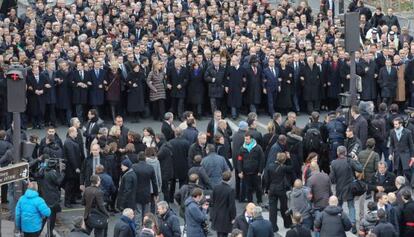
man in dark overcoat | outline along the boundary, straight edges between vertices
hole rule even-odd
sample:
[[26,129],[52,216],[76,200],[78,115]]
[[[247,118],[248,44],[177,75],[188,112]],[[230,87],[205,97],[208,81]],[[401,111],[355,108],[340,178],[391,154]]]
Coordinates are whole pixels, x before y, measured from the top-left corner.
[[303,82],[304,86],[303,91],[304,101],[306,102],[308,115],[314,111],[319,111],[320,106],[321,84],[321,72],[317,66],[314,62],[314,57],[307,57],[307,64],[303,68],[301,78]]
[[231,65],[228,69],[226,78],[225,83],[225,92],[228,94],[227,99],[227,104],[231,109],[231,115],[234,120],[239,116],[237,111],[242,105],[242,96],[246,88],[246,81],[245,70],[240,65],[240,60],[238,56],[234,55],[231,60]]
[[184,109],[184,101],[186,97],[186,88],[188,81],[188,75],[189,77],[188,70],[184,67],[183,67],[181,59],[174,59],[174,66],[168,69],[167,74],[167,87],[170,91],[171,99],[172,99],[171,106],[172,111],[177,113],[178,117],[182,116]]
[[396,94],[397,82],[398,78],[397,71],[393,66],[392,68],[392,62],[390,58],[388,58],[385,63],[386,65],[380,69],[380,70],[378,78],[378,82],[381,89],[381,92],[382,102],[387,103],[388,106],[392,103],[394,98]]
[[87,82],[90,80],[89,75],[85,69],[86,63],[84,64],[80,62],[80,63],[77,64],[77,68],[72,73],[71,83],[72,91],[72,102],[75,106],[76,115],[83,124],[85,116],[84,111],[86,104],[87,106],[88,100],[88,86]]
[[38,67],[34,67],[29,75],[27,81],[28,98],[28,102],[30,113],[32,117],[33,127],[41,129],[45,111],[45,98],[44,93],[46,88],[45,85],[46,83],[45,78],[41,77],[40,76]]

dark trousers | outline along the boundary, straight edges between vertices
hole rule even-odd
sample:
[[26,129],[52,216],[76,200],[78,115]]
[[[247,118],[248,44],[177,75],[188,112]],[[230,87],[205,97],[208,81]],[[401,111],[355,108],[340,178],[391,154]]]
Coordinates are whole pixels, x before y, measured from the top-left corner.
[[274,233],[275,231],[276,233],[279,229],[277,225],[277,218],[278,202],[280,199],[280,210],[282,217],[284,221],[284,226],[285,228],[289,228],[291,224],[291,219],[287,214],[286,216],[286,211],[288,210],[286,193],[284,192],[279,192],[281,193],[277,193],[271,194],[269,196],[269,218],[271,223],[272,223]]
[[172,180],[164,180],[163,178],[162,183],[163,185],[161,187],[164,198],[165,201],[169,203],[173,203],[174,201],[174,200],[170,198],[170,191]]
[[[54,207],[50,207],[51,211],[51,213],[48,219],[44,219],[42,226],[42,231],[45,225],[49,228],[48,233],[50,233],[50,237],[54,236],[53,233],[53,229],[54,231],[57,215],[57,213],[60,207],[58,206]],[[46,221],[49,220],[49,223]]]
[[243,180],[245,183],[247,191],[247,196],[248,202],[253,202],[253,192],[257,193],[256,194],[257,203],[259,203],[259,205],[262,201],[262,194],[260,177],[256,174],[251,174],[247,175],[244,175]]
[[91,234],[93,230],[94,232],[94,236],[97,237],[107,237],[108,228],[107,224],[106,227],[102,229],[91,228],[87,226],[87,232]]
[[31,233],[23,233],[23,237],[39,237],[41,233],[41,231],[37,232]]
[[393,98],[383,97],[382,100],[382,102],[387,104],[387,106],[390,106],[393,101]]
[[75,105],[75,110],[77,118],[79,119],[82,124],[84,121],[84,105],[80,104],[76,104],[78,105]]
[[162,120],[164,116],[165,112],[165,100],[163,99],[159,99],[161,100],[158,100],[151,102],[152,106],[152,112],[154,120]]
[[47,119],[46,122],[52,125],[56,125],[56,111],[55,104],[46,104],[45,110],[47,117],[46,115]]
[[32,118],[32,121],[33,127],[37,127],[35,126],[39,127],[42,126],[43,120],[44,115],[42,114],[36,114],[38,115],[34,115]]
[[71,108],[67,108],[69,109],[60,109],[60,117],[62,124],[70,126],[70,120],[72,117],[72,112]]
[[[176,181],[177,179],[175,178],[171,180],[170,179],[170,184],[169,197],[169,201],[170,199],[172,203],[174,199],[174,197],[176,186]],[[179,183],[179,188],[181,188],[185,183],[186,185],[187,181],[186,179],[178,179]]]
[[210,104],[211,110],[211,114],[214,115],[214,111],[219,110],[220,110],[221,102],[221,98],[212,98],[214,97],[210,98]]
[[178,118],[181,118],[182,115],[184,110],[184,98],[178,98],[172,97],[171,107],[171,111],[176,114]]
[[72,177],[65,180],[65,204],[70,204],[76,201],[76,194],[79,193],[79,186],[80,180],[79,182],[79,177]]
[[276,97],[277,95],[276,91],[273,92],[269,90],[267,92],[267,101],[268,111],[271,117],[275,112],[275,106],[274,102],[276,101]]
[[319,111],[320,107],[320,101],[318,100],[314,100],[312,101],[306,101],[307,106],[307,110],[308,114],[310,114],[314,111]]

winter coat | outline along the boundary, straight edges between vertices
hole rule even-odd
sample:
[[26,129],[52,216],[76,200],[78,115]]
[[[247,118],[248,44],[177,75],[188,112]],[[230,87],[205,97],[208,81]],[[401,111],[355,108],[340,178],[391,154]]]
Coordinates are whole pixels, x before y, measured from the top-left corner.
[[188,177],[189,176],[194,173],[198,175],[199,179],[199,185],[203,187],[204,189],[208,189],[211,190],[212,188],[212,187],[209,176],[207,174],[205,168],[200,165],[194,165],[193,167],[189,169],[188,173]]
[[291,228],[291,229],[287,231],[286,236],[287,237],[312,237],[311,232],[310,230],[306,228],[301,225],[296,225]]
[[42,227],[43,218],[49,217],[51,213],[51,209],[47,205],[44,199],[40,197],[38,192],[31,189],[27,189],[25,193],[18,201],[16,205],[15,216],[15,220],[16,228],[24,232],[28,233],[32,233],[40,231]]
[[315,63],[311,69],[308,64],[303,68],[302,75],[304,78],[304,82],[303,99],[306,101],[315,101],[320,100],[321,93],[321,73],[318,66]]
[[[238,171],[244,173],[244,175],[256,175],[263,172],[264,166],[264,154],[260,145],[256,144],[253,147],[250,152],[244,147],[244,145],[241,147],[239,155],[237,157],[237,161]],[[253,138],[251,142],[255,142]]]
[[57,97],[56,104],[56,108],[59,109],[71,109],[72,104],[71,95],[71,77],[70,72],[65,72],[61,70],[59,70],[56,77],[64,81],[61,83],[57,83],[56,86],[56,99]]
[[[211,98],[222,98],[224,93],[224,88],[225,72],[226,74],[225,68],[224,68],[220,66],[218,70],[217,71],[213,64],[207,68],[207,69],[205,73],[204,79],[208,84],[208,96]],[[214,77],[214,81],[213,83],[213,79]]]
[[364,73],[362,77],[362,86],[363,90],[361,92],[361,100],[368,101],[375,101],[377,97],[377,82],[375,76],[378,70],[377,65],[373,60],[369,62],[362,62],[362,65],[364,69]]
[[[36,81],[35,76],[32,74],[27,77],[27,96],[28,110],[32,116],[43,116],[45,112],[45,104],[46,106],[45,93],[44,95],[46,88],[45,86],[46,82],[45,78],[39,76],[38,74],[38,82]],[[39,90],[43,91],[43,94],[39,95],[35,94],[35,90]]]
[[279,68],[279,76],[278,80],[282,80],[278,82],[281,88],[281,91],[277,93],[277,95],[276,104],[278,108],[289,109],[292,107],[292,100],[291,98],[294,91],[293,84],[293,79],[292,74],[293,76],[293,70],[289,67],[287,65],[285,69],[281,68]]
[[326,173],[320,172],[315,172],[317,173],[312,173],[312,175],[308,178],[307,182],[307,186],[309,187],[312,194],[312,198],[313,208],[315,209],[322,210],[326,207],[328,206],[328,202],[329,198],[332,194],[331,185],[331,181],[329,177]]
[[88,72],[90,83],[89,90],[89,94],[88,102],[89,100],[89,105],[94,106],[98,106],[103,105],[104,101],[104,92],[105,94],[104,87],[104,81],[106,78],[106,72],[102,69],[98,69],[99,73],[97,74],[95,73],[95,69],[93,69]]
[[288,205],[293,212],[297,212],[301,213],[303,219],[307,219],[307,218],[311,217],[311,213],[312,207],[310,202],[309,201],[308,197],[310,193],[310,189],[305,187],[304,187],[300,189],[296,188],[293,188],[292,191],[288,192],[288,198],[289,202]]
[[265,220],[261,215],[260,217],[256,217],[250,225],[250,226],[248,229],[247,237],[273,237],[274,235],[271,222],[267,220]]
[[[87,82],[88,78],[87,73],[86,71],[83,71],[83,77],[81,76],[81,72],[76,70],[72,72],[71,77],[72,98],[72,103],[76,105],[86,105],[88,102],[88,87]],[[87,87],[85,88],[82,87],[77,84],[79,83],[84,83]]]
[[366,233],[366,234],[370,232],[374,228],[378,221],[377,212],[378,211],[368,211],[368,214],[367,212],[362,220],[361,220],[359,228],[360,231]]
[[[354,131],[354,136],[358,138],[360,140],[362,147],[360,148],[364,148],[366,144],[366,141],[368,137],[368,124],[366,119],[361,115],[359,115],[356,119],[352,120],[352,123],[350,123],[354,126],[353,133]],[[349,150],[348,150],[349,152],[351,151]]]
[[368,189],[372,191],[377,192],[376,186],[380,186],[384,187],[384,192],[387,193],[396,191],[397,188],[395,186],[395,179],[396,177],[394,173],[387,171],[386,172],[384,175],[384,178],[381,178],[381,174],[378,172],[375,173],[371,178],[367,184],[368,184]]
[[265,186],[264,190],[269,193],[270,197],[271,196],[283,193],[283,194],[286,192],[290,185],[287,180],[286,177],[288,173],[292,172],[292,167],[290,163],[287,165],[282,165],[276,162],[273,162],[265,169],[263,178],[264,180]]
[[[168,83],[172,86],[170,94],[172,98],[186,98],[186,91],[188,80],[189,73],[186,67],[181,67],[178,71],[175,66],[173,66],[167,70],[167,77]],[[180,89],[179,90],[178,85],[182,85]]]
[[80,170],[81,166],[81,151],[79,147],[79,144],[73,139],[69,137],[65,140],[63,151],[65,162],[66,160],[66,165],[65,174],[67,178],[71,177],[75,177],[80,175],[76,173],[76,169]]
[[222,176],[223,172],[229,170],[229,168],[226,162],[224,157],[220,156],[216,153],[215,152],[211,152],[210,154],[202,159],[201,165],[205,170],[209,178],[210,182],[213,187],[220,184],[222,180]]
[[40,75],[41,80],[45,80],[45,84],[48,84],[52,87],[50,88],[45,88],[44,92],[45,102],[47,104],[56,104],[56,89],[55,87],[56,83],[54,80],[56,77],[56,71],[54,71],[53,70],[51,78],[49,75],[49,72],[46,70],[44,70]]
[[205,236],[202,226],[207,220],[207,215],[205,211],[201,209],[201,208],[198,203],[196,203],[192,197],[190,197],[185,200],[185,217],[187,229],[187,236],[194,236],[201,237]]
[[407,226],[406,223],[413,223],[414,221],[414,201],[412,200],[410,200],[410,201],[404,204],[401,209],[401,219],[400,223],[401,237],[410,237],[414,236],[414,227],[410,226]]
[[232,222],[236,216],[235,193],[233,189],[228,183],[222,182],[214,187],[212,196],[211,201],[211,209],[210,218],[212,221],[212,228],[218,232],[226,233],[230,233],[232,230]]
[[413,138],[410,130],[403,128],[400,140],[397,139],[396,131],[393,129],[390,134],[390,139],[389,154],[393,154],[394,156],[394,166],[393,164],[394,171],[396,171],[400,165],[400,161],[403,169],[404,170],[408,170],[410,169],[409,165],[411,157],[414,157],[414,147]]
[[109,202],[111,200],[111,196],[116,192],[116,188],[115,187],[114,182],[111,176],[106,173],[102,173],[98,175],[100,177],[101,181],[100,187],[103,192],[104,196],[104,200],[105,202]]
[[226,79],[224,85],[228,88],[227,105],[230,107],[240,108],[242,104],[243,94],[241,89],[246,88],[246,82],[245,69],[240,66],[237,69],[233,66],[232,66],[228,68]]
[[169,142],[165,141],[162,141],[157,145],[159,150],[158,151],[157,155],[160,165],[161,172],[161,176],[162,180],[169,180],[173,178],[174,177],[173,160],[173,148]]
[[172,152],[173,154],[173,161],[174,177],[178,179],[184,180],[187,178],[188,168],[189,170],[187,156],[188,156],[188,152],[190,145],[187,140],[181,137],[177,137],[179,138],[171,139],[170,143],[173,148]]
[[304,161],[303,148],[303,138],[300,136],[293,134],[290,131],[287,135],[287,148],[289,152],[291,157],[290,160],[292,164],[293,168],[292,179],[301,178],[301,168]]
[[247,89],[246,93],[247,93],[245,97],[247,104],[260,104],[261,100],[262,88],[261,89],[262,83],[262,69],[260,66],[256,67],[256,74],[254,71],[251,65],[248,65],[245,69],[247,85]]
[[350,230],[352,226],[351,222],[347,215],[343,212],[342,208],[335,206],[327,206],[316,218],[314,224],[316,229],[320,230],[320,237],[347,237],[345,232]]
[[372,232],[373,233],[377,236],[375,237],[397,237],[397,234],[393,225],[390,223],[384,220],[381,220],[374,228]]
[[54,169],[52,169],[46,168],[45,173],[44,171],[43,176],[40,180],[40,193],[42,197],[45,201],[48,206],[53,209],[54,208],[60,210],[60,203],[61,193],[60,188],[62,184],[64,178],[64,174],[62,174]]
[[158,217],[158,226],[161,234],[165,237],[181,237],[181,232],[179,219],[177,215],[170,209],[163,215]]
[[380,69],[379,73],[378,82],[381,89],[381,97],[386,98],[394,98],[396,94],[397,82],[398,78],[397,74],[397,70],[395,68],[391,67],[390,74],[388,72],[386,67],[385,66]]
[[202,68],[197,68],[199,69],[192,69],[190,70],[188,86],[187,87],[187,98],[189,103],[195,105],[202,104],[204,99],[204,83],[203,76],[204,78],[204,73]]
[[162,72],[158,73],[151,71],[148,76],[147,79],[147,84],[150,89],[150,101],[155,101],[166,98],[165,81],[165,73]]
[[[161,190],[162,182],[161,171],[160,167],[160,163],[157,157],[152,157],[150,158],[146,158],[146,163],[153,167],[154,171],[155,171],[156,181],[157,186],[158,190]],[[153,190],[151,185],[151,193],[153,193]]]
[[131,169],[129,169],[129,170],[125,172],[120,181],[117,200],[117,207],[121,209],[130,208],[134,210],[136,208],[137,178],[135,172]]
[[[367,162],[365,169],[363,171],[365,176],[364,181],[369,182],[372,178],[372,177],[375,173],[377,169],[377,165],[380,160],[379,154],[370,149],[368,149],[361,151],[358,155],[359,162],[360,162],[363,167]],[[370,162],[367,163],[368,159],[371,153],[372,151],[372,155],[369,161]]]
[[121,217],[116,223],[114,227],[114,235],[112,236],[121,237],[135,237],[135,230],[132,230],[130,225],[127,222],[126,218],[129,218],[125,216],[121,216]]
[[198,135],[199,131],[194,127],[187,127],[187,128],[183,130],[183,138],[184,138],[191,144],[195,143],[197,140]]
[[362,172],[362,165],[357,160],[351,159],[348,160],[345,156],[344,158],[338,158],[331,163],[331,171],[330,176],[332,183],[336,184],[336,195],[340,201],[346,201],[351,200],[354,198],[351,191],[351,184],[354,180],[354,172]]
[[145,110],[144,95],[144,91],[143,84],[144,86],[145,77],[144,73],[142,71],[138,72],[133,71],[128,74],[128,75],[126,79],[127,85],[127,111],[130,112],[141,112]]
[[198,142],[196,142],[192,144],[189,149],[188,156],[189,167],[195,166],[194,165],[194,157],[197,155],[202,155],[200,156],[205,157],[206,155],[206,146],[201,147]]
[[152,166],[147,164],[145,161],[139,161],[138,163],[134,164],[133,164],[132,168],[135,173],[137,178],[136,195],[136,202],[142,204],[146,204],[150,203],[151,199],[151,188],[152,186],[153,193],[156,197],[158,194],[158,189],[157,185],[155,172]]
[[242,214],[236,217],[234,222],[233,225],[233,229],[238,229],[242,231],[243,232],[243,236],[246,236],[248,231],[249,225],[250,225],[247,221],[245,214],[245,210]]
[[327,97],[330,98],[337,99],[339,94],[341,91],[341,83],[339,73],[339,63],[337,62],[326,62],[324,63],[329,64],[327,80]]
[[244,134],[247,132],[245,131],[239,130],[233,134],[232,139],[232,160],[236,171],[238,171],[237,162],[237,158],[239,154],[241,148],[244,142]]
[[175,136],[174,131],[172,127],[167,121],[163,121],[162,123],[161,130],[162,134],[164,135],[166,140],[169,141],[176,137]]

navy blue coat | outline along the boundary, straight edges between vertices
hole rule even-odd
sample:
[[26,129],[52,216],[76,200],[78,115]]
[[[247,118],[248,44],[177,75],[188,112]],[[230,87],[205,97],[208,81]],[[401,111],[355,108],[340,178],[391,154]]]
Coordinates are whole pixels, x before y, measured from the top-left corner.
[[104,82],[106,75],[105,71],[103,69],[99,69],[99,73],[98,77],[96,76],[94,68],[88,72],[89,82],[91,83],[89,93],[89,105],[94,106],[98,106],[103,105],[104,101],[104,93],[105,95],[104,88]]
[[262,80],[263,78],[263,88],[267,90],[267,92],[276,93],[278,89],[279,85],[279,80],[278,82],[279,74],[279,68],[275,66],[274,67],[275,73],[274,75],[269,66],[263,70]]
[[80,104],[85,105],[87,104],[88,100],[88,86],[87,88],[83,88],[77,85],[80,82],[87,84],[88,80],[88,75],[87,71],[83,71],[83,79],[81,76],[80,71],[76,70],[72,72],[71,80],[72,94],[72,103],[76,105]]
[[228,87],[228,90],[227,103],[229,107],[233,107],[240,108],[242,104],[242,88],[246,88],[246,80],[245,71],[240,65],[238,69],[237,69],[233,66],[232,66],[228,68],[228,73],[225,82],[225,87]]
[[40,73],[40,76],[41,80],[45,80],[45,84],[48,84],[52,87],[50,88],[45,88],[44,92],[45,102],[47,104],[56,104],[56,87],[55,89],[56,82],[54,81],[56,74],[55,70],[54,72],[53,70],[52,77],[49,77],[49,74],[47,70],[44,70],[44,71]]
[[380,86],[381,90],[381,97],[386,98],[394,98],[396,95],[397,82],[398,78],[397,72],[395,68],[391,66],[390,74],[388,74],[387,69],[384,65],[380,70],[378,78],[378,82]]
[[248,230],[247,237],[273,237],[274,235],[271,222],[267,220],[265,220],[261,215],[260,217],[256,217],[252,223],[251,223],[249,228]]
[[[181,67],[180,71],[178,72],[176,68],[173,66],[168,70],[167,75],[168,83],[172,85],[171,93],[171,97],[176,98],[185,98],[186,96],[186,86],[188,82],[189,73],[186,67]],[[176,88],[179,85],[181,85],[181,89]]]
[[56,98],[59,98],[56,102],[56,108],[61,109],[70,109],[71,107],[71,77],[70,72],[65,72],[61,70],[60,69],[57,73],[56,78],[63,80],[63,82],[59,84],[58,82],[56,85]]

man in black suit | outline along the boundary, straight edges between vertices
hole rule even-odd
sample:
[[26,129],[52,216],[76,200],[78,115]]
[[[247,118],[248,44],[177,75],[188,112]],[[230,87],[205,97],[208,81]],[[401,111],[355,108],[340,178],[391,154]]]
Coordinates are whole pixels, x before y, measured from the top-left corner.
[[137,179],[137,184],[136,191],[137,189],[136,198],[136,215],[135,219],[136,227],[136,233],[138,233],[141,228],[141,224],[145,214],[149,209],[152,196],[151,195],[151,186],[153,191],[155,202],[158,197],[158,188],[156,180],[155,172],[154,168],[150,165],[146,163],[146,158],[142,151],[139,155],[139,159],[138,163],[132,165],[132,168],[136,175]]
[[104,126],[103,120],[99,118],[99,117],[98,113],[96,109],[90,109],[88,113],[88,119],[89,119],[84,128],[85,128],[84,132],[85,140],[85,145],[88,152],[89,153],[91,143],[98,133],[100,128]]
[[65,206],[70,208],[72,204],[75,204],[76,196],[79,192],[79,186],[80,182],[79,178],[81,166],[81,156],[82,158],[81,152],[84,147],[80,148],[79,145],[75,139],[78,135],[77,129],[74,127],[68,128],[68,136],[64,144],[63,150],[64,158],[66,162],[65,177]]
[[172,99],[171,104],[171,111],[176,113],[179,117],[183,114],[184,106],[184,102],[186,95],[186,87],[188,80],[188,73],[187,68],[183,67],[181,59],[174,59],[174,66],[169,69],[167,73],[167,87],[170,91],[171,99]]
[[173,123],[174,117],[173,113],[169,112],[167,112],[164,116],[164,121],[162,122],[161,131],[162,133],[165,137],[166,141],[169,141],[175,137],[174,132],[174,127]]
[[34,67],[28,77],[27,82],[28,98],[30,113],[32,117],[33,128],[41,129],[45,110],[45,100],[44,93],[46,88],[45,86],[46,82],[44,78],[39,75],[39,67]]
[[243,232],[243,236],[247,236],[247,234],[249,226],[253,221],[253,213],[255,206],[255,204],[253,203],[248,203],[245,208],[245,210],[241,215],[237,216],[235,220],[233,225],[233,229],[239,229]]
[[368,124],[366,119],[361,115],[360,114],[359,107],[357,106],[352,106],[351,111],[351,115],[353,119],[351,124],[353,125],[354,129],[354,135],[361,141],[362,149],[366,148],[365,147],[368,136]]
[[86,67],[87,63],[83,64],[82,62],[81,62],[77,64],[77,70],[74,70],[72,74],[71,84],[72,90],[72,102],[75,106],[76,115],[83,124],[84,118],[84,108],[87,104],[88,100],[88,85],[87,83],[89,79],[88,75],[90,75],[84,70],[84,66],[85,64]]
[[293,56],[293,61],[291,64],[291,66],[293,70],[293,88],[292,99],[294,107],[295,112],[298,113],[300,112],[300,104],[301,86],[300,73],[302,69],[304,66],[300,61],[300,57],[299,53],[294,53]]
[[236,215],[235,197],[235,193],[233,189],[229,184],[232,174],[229,170],[222,173],[222,183],[214,187],[212,195],[211,206],[211,211],[210,216],[212,221],[212,225],[213,229],[217,231],[217,237],[227,237],[232,230],[232,223]]
[[407,180],[411,180],[411,168],[414,163],[414,147],[412,135],[410,130],[403,127],[403,121],[400,117],[393,120],[394,129],[390,133],[390,145],[389,150],[390,158],[393,162],[393,169],[395,173],[399,176],[406,176]]
[[381,89],[381,92],[382,102],[386,103],[388,106],[392,103],[394,98],[396,94],[396,90],[398,77],[396,68],[392,67],[392,62],[390,58],[387,58],[385,62],[385,66],[380,69],[378,80],[379,85]]
[[47,63],[47,68],[40,74],[41,80],[45,80],[45,114],[48,119],[48,125],[55,126],[56,124],[56,96],[55,79],[54,81],[56,74],[55,66],[55,62],[51,62]]

